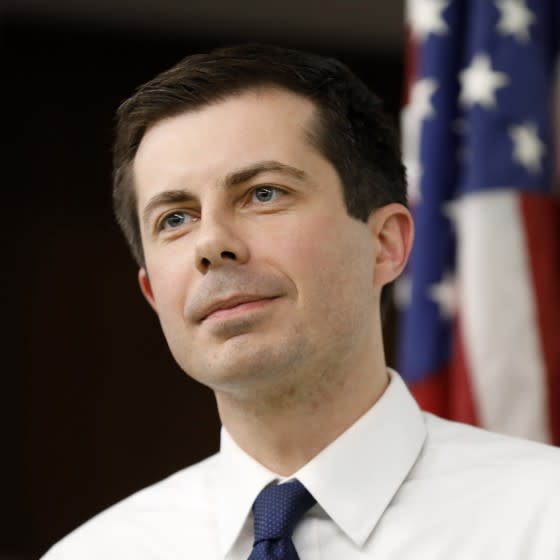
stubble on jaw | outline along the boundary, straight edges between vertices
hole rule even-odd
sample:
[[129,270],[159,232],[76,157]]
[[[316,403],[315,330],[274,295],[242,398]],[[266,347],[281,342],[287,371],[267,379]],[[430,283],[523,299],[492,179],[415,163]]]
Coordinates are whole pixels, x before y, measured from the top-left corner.
[[[342,287],[333,291],[348,299],[342,307],[346,310],[343,318],[328,299],[321,302],[321,306],[311,324],[322,324],[321,336],[318,341],[309,330],[295,323],[291,325],[288,335],[284,339],[259,338],[266,326],[266,319],[273,321],[272,317],[259,318],[253,322],[248,318],[220,325],[220,333],[225,337],[219,348],[207,356],[196,368],[202,380],[215,392],[218,402],[223,401],[260,417],[272,414],[306,409],[310,413],[336,398],[337,394],[348,389],[347,384],[355,380],[356,368],[361,368],[362,353],[370,349],[374,334],[367,329],[350,329],[348,323],[367,324],[366,318],[372,312],[368,305],[360,304],[352,294],[343,292]],[[224,345],[229,347],[224,359]],[[247,332],[239,335],[245,327]]]
[[[337,395],[346,390],[348,384],[353,379],[351,370],[353,345],[348,345],[345,349],[342,341],[337,350],[321,348],[319,352],[304,334],[296,330],[287,352],[285,346],[272,349],[264,347],[256,350],[244,364],[242,359],[226,376],[221,372],[212,375],[213,364],[209,360],[205,379],[214,378],[220,381],[208,385],[215,391],[218,404],[227,404],[228,408],[235,407],[252,416],[261,418],[304,410],[310,414],[324,406],[326,402],[335,400]],[[246,353],[247,345],[251,344],[250,336],[228,341],[239,354]]]
[[[203,377],[205,382],[216,394],[218,400],[223,399],[242,406],[246,411],[248,407],[257,411],[261,408],[265,410],[275,409],[287,405],[291,405],[298,392],[298,387],[301,383],[301,375],[298,373],[310,350],[304,338],[298,334],[296,330],[288,343],[289,351],[282,345],[259,344],[259,333],[254,331],[232,337],[222,343],[219,357],[209,354],[203,366],[205,370]],[[224,345],[228,346],[227,353],[231,357],[224,368]],[[247,327],[258,330],[258,325],[252,323]]]

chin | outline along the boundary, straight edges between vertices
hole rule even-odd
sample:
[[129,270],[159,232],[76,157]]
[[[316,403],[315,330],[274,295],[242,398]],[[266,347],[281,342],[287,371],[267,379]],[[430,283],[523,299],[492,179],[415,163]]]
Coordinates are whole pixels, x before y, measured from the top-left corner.
[[263,383],[278,382],[280,376],[285,375],[285,371],[292,371],[298,357],[292,344],[291,348],[292,352],[282,351],[281,345],[256,344],[254,340],[250,341],[240,335],[221,344],[219,349],[206,356],[206,360],[189,360],[179,364],[186,373],[194,379],[216,391],[238,391],[249,390]]

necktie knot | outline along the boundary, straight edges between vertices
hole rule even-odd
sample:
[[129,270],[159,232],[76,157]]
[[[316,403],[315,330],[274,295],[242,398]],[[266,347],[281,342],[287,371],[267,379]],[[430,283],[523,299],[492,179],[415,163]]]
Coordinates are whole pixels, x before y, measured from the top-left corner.
[[297,479],[283,484],[269,486],[262,490],[255,501],[253,506],[255,535],[255,543],[263,540],[284,538],[290,539],[296,525],[304,514],[315,502],[314,498]]

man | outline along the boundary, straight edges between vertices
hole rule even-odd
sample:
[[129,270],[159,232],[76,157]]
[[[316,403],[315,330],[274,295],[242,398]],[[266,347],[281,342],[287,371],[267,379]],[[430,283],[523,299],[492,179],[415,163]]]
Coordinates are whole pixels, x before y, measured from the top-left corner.
[[413,224],[406,203],[406,185],[395,134],[381,112],[379,101],[342,64],[306,53],[251,44],[189,57],[143,86],[120,107],[115,150],[114,202],[117,216],[139,265],[139,286],[158,316],[173,356],[186,373],[213,389],[223,427],[220,453],[130,497],[94,518],[51,549],[46,559],[166,558],[228,559],[265,558],[338,559],[560,558],[560,454],[557,449],[492,434],[421,413],[396,372],[386,369],[380,317],[381,290],[401,273],[412,246]]

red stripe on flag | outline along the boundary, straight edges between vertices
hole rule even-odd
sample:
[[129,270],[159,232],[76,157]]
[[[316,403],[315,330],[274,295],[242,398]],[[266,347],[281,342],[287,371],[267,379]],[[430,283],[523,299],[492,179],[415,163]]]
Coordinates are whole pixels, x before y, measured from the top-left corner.
[[445,418],[449,418],[450,407],[449,406],[449,375],[448,368],[445,367],[432,374],[425,378],[410,385],[410,390],[421,409]]
[[461,330],[457,321],[454,331],[453,352],[450,365],[442,368],[422,380],[411,385],[410,389],[421,409],[452,420],[478,425],[478,418],[471,388],[467,362],[462,341]]
[[461,329],[459,319],[454,330],[453,353],[451,364],[451,379],[450,404],[452,419],[474,425],[479,425],[477,413],[470,382],[469,370],[465,353]]
[[547,376],[548,403],[552,443],[560,446],[560,202],[547,195],[523,194],[520,199],[521,209],[525,227],[525,233],[538,317],[541,345]]

